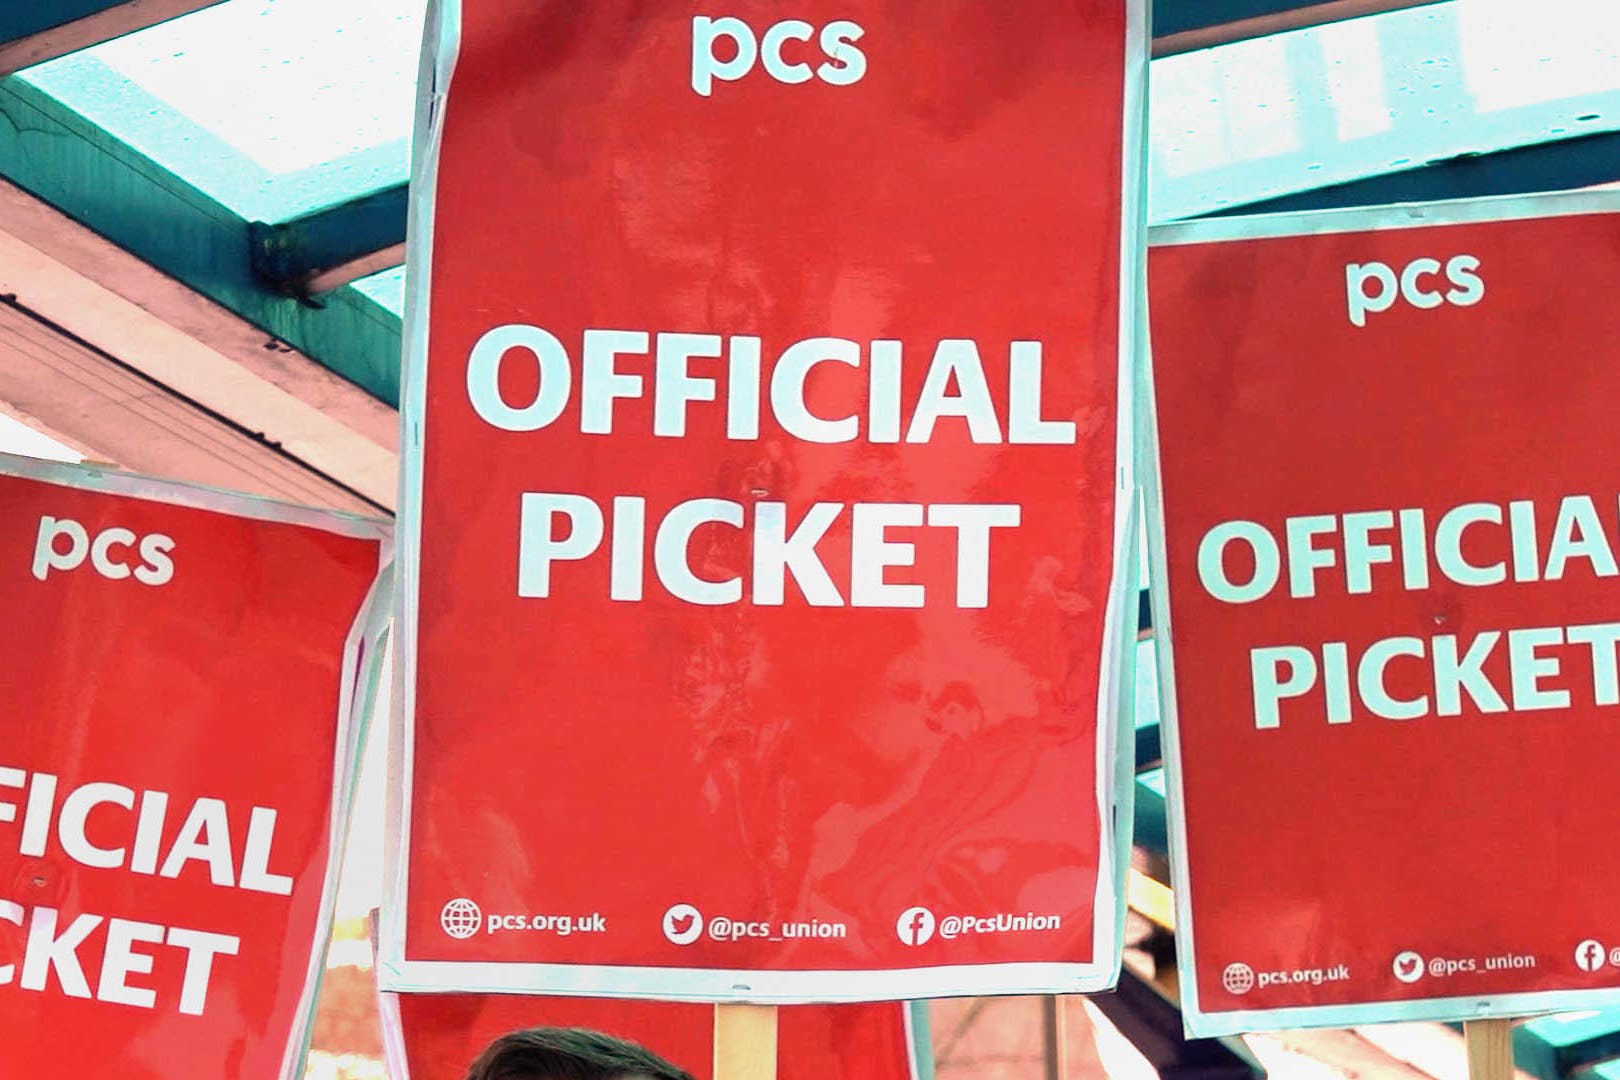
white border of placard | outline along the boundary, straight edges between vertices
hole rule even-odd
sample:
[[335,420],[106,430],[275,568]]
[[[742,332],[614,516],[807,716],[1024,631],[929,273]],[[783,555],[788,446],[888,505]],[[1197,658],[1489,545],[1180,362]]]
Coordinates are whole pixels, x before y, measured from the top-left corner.
[[[1289,1028],[1350,1026],[1384,1022],[1521,1017],[1535,1013],[1620,1005],[1620,988],[1445,997],[1338,1005],[1205,1012],[1200,1008],[1195,970],[1195,915],[1188,863],[1171,611],[1164,583],[1168,580],[1153,370],[1150,348],[1144,346],[1140,359],[1140,427],[1144,434],[1142,480],[1147,513],[1146,525],[1166,778],[1169,853],[1176,908],[1177,963],[1184,1023],[1190,1035],[1210,1037]],[[1509,196],[1307,212],[1214,218],[1154,227],[1148,233],[1153,247],[1258,239],[1400,229],[1620,212],[1620,191],[1598,190],[1537,195]]]
[[1018,963],[942,966],[884,970],[776,971],[490,962],[409,961],[404,957],[413,758],[424,424],[434,209],[445,108],[459,49],[462,0],[430,0],[419,84],[409,226],[401,404],[398,605],[386,884],[379,930],[378,982],[389,992],[528,992],[711,1002],[832,1003],[960,995],[1094,992],[1114,987],[1121,967],[1127,869],[1131,847],[1133,753],[1118,733],[1131,730],[1137,577],[1139,503],[1133,471],[1136,410],[1133,391],[1145,286],[1148,36],[1149,0],[1122,0],[1126,13],[1118,353],[1114,579],[1107,601],[1098,702],[1099,873],[1094,908],[1093,960],[1088,963]]
[[311,528],[341,536],[380,541],[380,570],[354,618],[342,652],[335,733],[327,855],[309,959],[301,978],[300,998],[284,1051],[280,1075],[283,1080],[303,1078],[320,985],[332,930],[345,843],[351,821],[363,739],[376,703],[382,656],[393,599],[392,550],[393,529],[386,520],[302,506],[253,495],[147,476],[92,464],[74,464],[0,453],[0,475],[44,482],[69,488],[224,514],[239,518]]

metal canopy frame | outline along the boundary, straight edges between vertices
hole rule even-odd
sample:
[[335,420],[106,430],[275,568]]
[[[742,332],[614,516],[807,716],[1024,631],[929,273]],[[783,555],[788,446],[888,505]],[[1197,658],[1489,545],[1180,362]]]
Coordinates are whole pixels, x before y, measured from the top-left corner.
[[[1206,216],[1227,216],[1569,190],[1620,182],[1620,132],[1606,132],[1480,154],[1468,154],[1345,183],[1222,209]],[[403,256],[408,185],[400,184],[350,202],[329,207],[280,225],[254,224],[253,270],[270,290],[285,295],[310,295],[338,287],[366,275],[399,264]]]
[[[250,222],[110,135],[60,101],[18,79],[0,80],[0,175],[392,406],[398,403],[400,316],[349,284],[367,274],[399,264],[403,253],[409,188],[401,183],[282,222]],[[1445,161],[1220,211],[1226,214],[1558,190],[1620,181],[1620,132],[1555,141]],[[1155,55],[1169,55],[1335,21],[1439,3],[1448,0],[1160,0],[1154,5]],[[220,0],[57,0],[16,6],[0,18],[0,56],[37,36],[96,20],[99,41],[212,5]]]

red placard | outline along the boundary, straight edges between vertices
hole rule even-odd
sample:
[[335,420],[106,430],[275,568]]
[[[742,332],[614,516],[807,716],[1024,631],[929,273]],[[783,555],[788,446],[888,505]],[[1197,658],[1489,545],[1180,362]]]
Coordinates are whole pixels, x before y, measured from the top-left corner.
[[[715,1014],[713,1007],[681,1003],[477,994],[382,994],[382,1014],[391,1075],[397,1080],[463,1080],[468,1066],[491,1041],[511,1031],[537,1026],[588,1028],[636,1042],[702,1080],[712,1077]],[[917,1075],[910,1009],[905,1002],[783,1007],[778,1013],[778,1080],[915,1080]]]
[[335,880],[334,837],[343,817],[352,738],[349,726],[361,659],[354,626],[377,572],[385,524],[96,470],[0,456],[0,888],[0,1038],[7,1075],[45,1078],[219,1076],[266,1078],[300,1076],[318,958],[323,954]]
[[1471,1018],[1620,1001],[1620,855],[1608,834],[1620,811],[1620,790],[1599,777],[1620,752],[1615,681],[1620,533],[1613,459],[1620,446],[1613,344],[1620,336],[1620,197],[1607,193],[1212,222],[1163,231],[1151,254],[1153,360],[1162,475],[1163,561],[1169,635],[1158,653],[1173,674],[1171,762],[1185,1014],[1194,1033],[1415,1018]]
[[732,4],[470,0],[444,6],[445,35],[430,58],[415,236],[414,346],[406,374],[402,653],[402,857],[384,934],[381,977],[392,989],[497,989],[728,1000],[838,1000],[1105,987],[1117,970],[1120,845],[1112,734],[1130,619],[1132,489],[1120,403],[1122,343],[1134,323],[1142,10],[1124,0],[900,7],[876,1]]

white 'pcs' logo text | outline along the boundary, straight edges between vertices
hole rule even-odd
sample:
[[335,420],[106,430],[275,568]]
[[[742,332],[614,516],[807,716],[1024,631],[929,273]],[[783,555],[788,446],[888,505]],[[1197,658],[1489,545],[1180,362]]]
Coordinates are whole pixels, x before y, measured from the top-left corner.
[[[1439,260],[1426,257],[1414,259],[1399,271],[1382,262],[1352,263],[1345,267],[1348,315],[1352,325],[1365,327],[1368,315],[1388,311],[1399,298],[1418,309],[1431,310],[1446,304],[1465,307],[1479,303],[1485,293],[1485,283],[1477,272],[1481,261],[1472,255],[1455,255],[1443,264]],[[1444,282],[1439,280],[1443,270]]]
[[174,567],[170,554],[176,542],[165,534],[152,534],[141,537],[131,530],[116,526],[107,528],[93,537],[83,525],[70,519],[45,516],[40,520],[32,564],[33,577],[44,582],[52,571],[72,572],[88,561],[97,574],[111,580],[133,579],[147,586],[163,586],[173,579]]
[[[819,29],[804,20],[788,19],[777,22],[758,36],[748,23],[731,15],[717,18],[696,16],[692,25],[691,87],[701,96],[711,96],[715,81],[734,82],[749,74],[758,63],[770,77],[783,84],[802,84],[816,78],[829,85],[844,86],[858,82],[866,72],[866,56],[855,44],[865,32],[861,26],[849,20],[832,21]],[[812,38],[820,49],[819,55],[813,51]]]

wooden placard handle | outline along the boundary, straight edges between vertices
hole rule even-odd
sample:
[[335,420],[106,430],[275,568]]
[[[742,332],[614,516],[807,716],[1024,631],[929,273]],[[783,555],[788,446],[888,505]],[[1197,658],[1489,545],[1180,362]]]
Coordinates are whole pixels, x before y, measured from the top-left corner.
[[1066,1080],[1068,1074],[1066,1049],[1065,996],[1047,996],[1042,999],[1042,1015],[1044,1071],[1045,1080]]
[[714,1051],[713,1080],[775,1080],[777,1073],[777,1006],[719,1004],[715,1006]]
[[1464,1022],[1464,1032],[1470,1080],[1512,1080],[1514,1073],[1511,1037],[1512,1020],[1508,1019],[1484,1019]]

